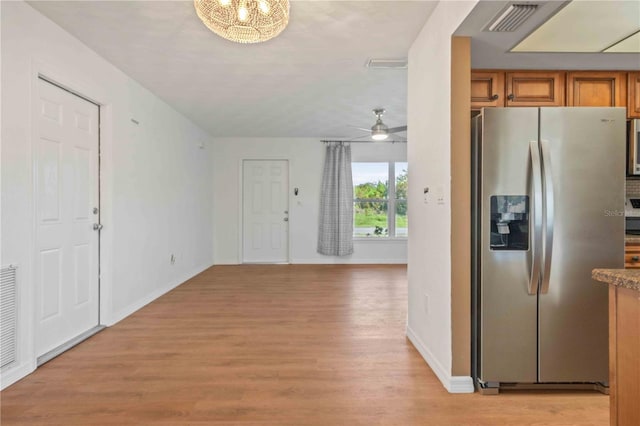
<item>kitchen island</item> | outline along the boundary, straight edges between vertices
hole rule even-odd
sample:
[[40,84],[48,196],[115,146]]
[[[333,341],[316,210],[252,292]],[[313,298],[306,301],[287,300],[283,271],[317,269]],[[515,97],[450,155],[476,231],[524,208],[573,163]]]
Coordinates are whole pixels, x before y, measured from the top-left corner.
[[591,274],[595,280],[609,284],[609,352],[610,374],[610,417],[612,426],[635,426],[640,425],[640,278],[640,269],[594,269]]

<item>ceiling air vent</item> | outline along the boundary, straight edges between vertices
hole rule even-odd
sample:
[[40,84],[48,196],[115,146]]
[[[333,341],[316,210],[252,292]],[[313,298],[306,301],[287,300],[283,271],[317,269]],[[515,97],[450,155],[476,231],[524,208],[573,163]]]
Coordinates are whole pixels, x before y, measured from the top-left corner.
[[528,19],[538,8],[538,4],[511,4],[492,22],[487,26],[486,30],[492,32],[512,32],[518,29],[522,23]]
[[366,68],[381,69],[406,69],[408,65],[407,59],[370,59],[366,64]]

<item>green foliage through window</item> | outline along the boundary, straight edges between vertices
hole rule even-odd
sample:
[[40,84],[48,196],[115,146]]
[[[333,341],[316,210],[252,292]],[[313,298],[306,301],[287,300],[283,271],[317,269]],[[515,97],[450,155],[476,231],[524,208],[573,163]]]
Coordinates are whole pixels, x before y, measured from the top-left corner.
[[[353,163],[354,193],[354,237],[389,237],[391,227],[393,236],[406,237],[408,228],[407,215],[407,201],[408,177],[406,163]],[[389,184],[389,177],[394,175],[392,188]],[[389,195],[395,192],[395,196],[392,200]]]

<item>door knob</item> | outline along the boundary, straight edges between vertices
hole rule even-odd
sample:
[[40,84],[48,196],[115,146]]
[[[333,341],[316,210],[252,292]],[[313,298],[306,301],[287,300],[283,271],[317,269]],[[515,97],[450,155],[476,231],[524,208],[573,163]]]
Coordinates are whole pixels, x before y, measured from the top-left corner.
[[285,217],[283,220],[286,222],[288,222],[288,218]]
[[93,226],[93,230],[100,231],[103,227],[103,225],[98,223],[94,223]]

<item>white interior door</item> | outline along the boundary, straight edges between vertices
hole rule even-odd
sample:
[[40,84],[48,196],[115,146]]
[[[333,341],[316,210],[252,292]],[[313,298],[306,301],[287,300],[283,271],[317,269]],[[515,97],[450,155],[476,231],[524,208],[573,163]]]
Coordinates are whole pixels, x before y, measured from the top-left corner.
[[93,229],[93,224],[99,222],[98,208],[99,196],[99,110],[98,106],[39,78],[37,104],[34,110],[35,128],[34,153],[36,188],[37,251],[35,265],[36,325],[35,349],[38,357],[62,345],[98,325],[99,319],[99,232]]
[[243,262],[250,263],[277,263],[288,262],[288,160],[244,160],[243,165]]

